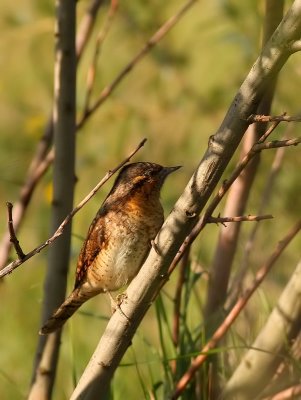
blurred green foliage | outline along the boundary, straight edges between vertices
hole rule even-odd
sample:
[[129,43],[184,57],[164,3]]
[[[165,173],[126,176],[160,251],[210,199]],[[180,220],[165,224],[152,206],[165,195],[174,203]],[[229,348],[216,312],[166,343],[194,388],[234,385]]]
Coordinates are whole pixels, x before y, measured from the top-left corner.
[[[199,1],[165,38],[124,80],[111,97],[92,117],[79,133],[77,140],[77,172],[76,203],[83,198],[106,172],[128,154],[144,136],[148,138],[147,144],[134,159],[152,161],[168,165],[184,165],[183,169],[169,179],[161,196],[168,213],[206,149],[208,138],[218,127],[233,97],[258,54],[262,29],[263,1]],[[51,110],[53,85],[53,45],[54,6],[52,1],[1,1],[0,6],[1,19],[0,60],[1,75],[0,86],[0,233],[6,230],[6,213],[5,202],[16,200],[28,166]],[[1,327],[0,378],[0,396],[2,400],[23,399],[28,390],[39,325],[43,279],[47,257],[47,250],[18,269],[0,284],[2,303],[0,310]],[[183,2],[176,0],[168,3],[134,1],[121,2],[111,30],[102,47],[93,96],[94,100],[101,91],[129,61],[163,22],[178,10]],[[116,375],[114,389],[115,399],[132,398],[145,398],[152,385],[162,391],[163,367],[159,331],[157,321],[153,307],[146,317],[133,343]],[[110,316],[109,300],[101,295],[82,308],[93,316],[78,312],[67,325],[63,338],[54,399],[67,399],[72,389],[73,379],[79,378],[106,324],[96,316]],[[286,149],[285,159],[268,212],[275,216],[275,220],[263,222],[252,263],[256,268],[300,213],[300,175],[301,161],[299,148]],[[47,239],[50,213],[51,170],[39,185],[30,204],[19,238],[25,252]],[[295,54],[281,73],[273,109],[273,115],[286,111],[292,115],[300,111],[298,88],[300,84],[301,67],[301,54]],[[75,218],[73,224],[74,240],[71,260],[70,287],[73,283],[73,272],[80,247],[90,222],[109,188],[108,183]],[[272,288],[267,302],[273,302],[300,256],[300,239],[294,241],[278,263],[267,285]],[[97,32],[102,26],[108,9],[105,5],[101,10],[93,36],[80,64],[78,74],[78,113],[80,117],[85,97],[87,69],[91,61]],[[218,231],[217,226],[208,226],[192,250],[192,259],[206,267],[210,266]],[[256,213],[262,191],[274,154],[273,150],[263,153],[260,169],[247,212]],[[200,280],[189,313],[189,329],[193,330],[200,314],[206,283]],[[165,318],[170,319],[172,303],[166,294],[173,296],[174,276],[162,294],[167,312]],[[245,223],[237,256],[238,263],[251,225]],[[263,319],[256,322],[244,338],[250,344]],[[80,21],[89,1],[78,2],[78,20]],[[272,136],[280,138],[287,128],[282,124]],[[298,135],[298,125],[292,125],[290,133],[293,137]],[[262,302],[255,299],[253,307],[262,307]],[[246,332],[245,326],[240,323],[236,328]],[[174,357],[169,345],[166,356]]]

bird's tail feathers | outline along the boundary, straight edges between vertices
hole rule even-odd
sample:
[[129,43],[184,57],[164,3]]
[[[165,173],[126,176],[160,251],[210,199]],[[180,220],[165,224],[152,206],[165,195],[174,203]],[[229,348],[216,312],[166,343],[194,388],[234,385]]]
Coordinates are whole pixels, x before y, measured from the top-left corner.
[[54,313],[46,322],[40,330],[39,333],[41,335],[45,335],[53,332],[61,328],[64,324],[76,311],[87,299],[85,296],[81,296],[79,290],[75,289],[67,298],[64,302]]

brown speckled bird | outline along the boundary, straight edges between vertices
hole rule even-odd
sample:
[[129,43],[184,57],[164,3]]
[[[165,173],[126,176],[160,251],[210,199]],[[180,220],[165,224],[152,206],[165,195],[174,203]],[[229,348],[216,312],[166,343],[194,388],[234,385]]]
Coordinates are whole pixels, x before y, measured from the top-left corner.
[[163,167],[157,164],[146,162],[139,162],[126,165],[120,172],[112,188],[93,221],[89,229],[88,234],[80,253],[77,266],[74,290],[65,301],[55,312],[40,330],[40,334],[48,334],[57,330],[65,323],[84,302],[100,293],[115,291],[128,284],[138,272],[150,250],[151,242],[159,231],[164,219],[163,210],[160,200],[160,190],[167,175],[181,167]]

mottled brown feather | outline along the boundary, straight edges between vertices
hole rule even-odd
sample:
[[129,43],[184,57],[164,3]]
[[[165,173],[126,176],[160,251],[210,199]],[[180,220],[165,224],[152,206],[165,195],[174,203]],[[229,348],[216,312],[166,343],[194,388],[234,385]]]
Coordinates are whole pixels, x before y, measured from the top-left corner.
[[73,291],[59,308],[54,312],[41,329],[40,334],[48,334],[63,326],[66,321],[84,302],[102,292],[118,290],[129,283],[138,272],[150,249],[150,242],[154,239],[162,224],[164,219],[162,206],[160,202],[160,190],[165,179],[168,175],[180,167],[163,167],[157,164],[147,163],[133,163],[126,166],[121,170],[110,192],[90,225],[86,239],[81,249],[76,270],[75,286]]
[[87,271],[89,267],[99,254],[106,245],[106,239],[105,224],[103,223],[105,211],[102,207],[97,214],[89,228],[87,238],[84,243],[80,252],[76,270],[76,273],[74,289],[76,289],[82,282],[85,278]]

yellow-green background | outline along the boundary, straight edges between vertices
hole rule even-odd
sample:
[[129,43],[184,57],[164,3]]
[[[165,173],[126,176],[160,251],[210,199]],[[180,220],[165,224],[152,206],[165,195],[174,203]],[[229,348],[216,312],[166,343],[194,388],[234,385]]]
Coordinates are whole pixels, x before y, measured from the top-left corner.
[[[232,99],[256,58],[260,47],[263,17],[263,1],[198,1],[178,24],[140,64],[124,80],[112,96],[93,116],[77,136],[76,187],[75,203],[79,202],[108,170],[125,157],[143,137],[149,140],[134,160],[146,160],[168,165],[183,165],[183,169],[169,179],[161,195],[167,213],[181,192],[205,150],[209,136],[217,129]],[[6,229],[6,201],[16,201],[26,171],[51,109],[53,85],[53,42],[54,8],[53,1],[2,0],[0,6],[0,233]],[[43,281],[47,257],[47,249],[7,277],[0,285],[0,342],[0,396],[2,400],[23,399],[27,393],[39,327]],[[180,1],[161,2],[121,1],[115,20],[101,51],[94,93],[94,99],[135,54],[162,23],[184,3]],[[72,390],[72,375],[79,376],[94,349],[105,323],[95,315],[110,316],[109,300],[104,296],[100,296],[84,306],[81,310],[94,314],[90,317],[77,313],[67,325],[63,338],[54,399],[67,399]],[[275,216],[273,221],[264,222],[252,261],[256,268],[300,214],[300,149],[291,148],[286,151],[284,162],[268,211]],[[163,379],[158,342],[158,332],[154,311],[150,309],[123,363],[137,363],[146,387],[153,380]],[[295,239],[263,287],[263,293],[252,302],[257,317],[251,327],[236,326],[248,333],[246,341],[250,343],[297,262],[300,255],[300,239]],[[49,228],[51,189],[51,173],[49,171],[35,192],[18,238],[25,252],[47,239]],[[286,111],[292,115],[300,112],[301,56],[296,53],[281,72],[272,113],[277,114]],[[71,289],[77,255],[89,225],[111,183],[108,183],[74,219],[69,284]],[[135,366],[121,368],[117,373],[114,391],[116,399],[144,398]],[[210,266],[218,229],[216,226],[208,226],[192,250],[192,258],[206,267]],[[251,195],[247,213],[256,213],[261,194],[274,154],[274,150],[264,153],[255,187]],[[80,116],[85,96],[85,78],[94,48],[93,37],[80,64],[78,75],[77,105]],[[202,313],[194,303],[190,310],[192,326]],[[101,28],[108,9],[105,5],[101,10],[95,33]],[[89,1],[78,1],[78,19],[79,21]],[[281,137],[287,126],[281,125],[273,135],[274,139]],[[204,297],[206,282],[198,284],[200,299]],[[298,125],[293,125],[290,133],[293,137],[300,135]],[[239,245],[236,263],[240,260],[244,244],[243,239]],[[165,289],[172,294],[174,277]],[[251,227],[245,225],[243,232],[244,239]]]

